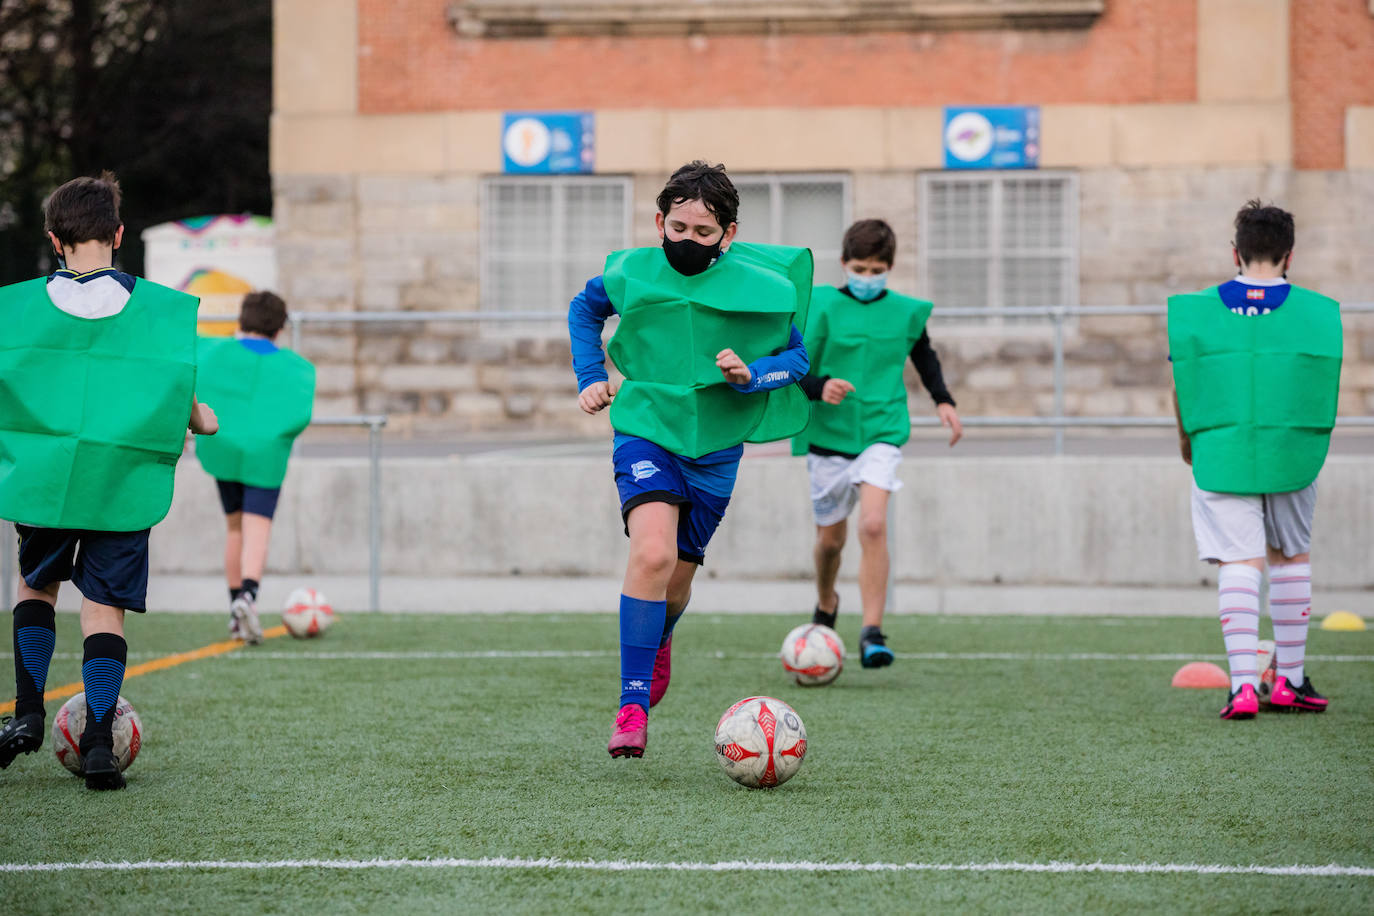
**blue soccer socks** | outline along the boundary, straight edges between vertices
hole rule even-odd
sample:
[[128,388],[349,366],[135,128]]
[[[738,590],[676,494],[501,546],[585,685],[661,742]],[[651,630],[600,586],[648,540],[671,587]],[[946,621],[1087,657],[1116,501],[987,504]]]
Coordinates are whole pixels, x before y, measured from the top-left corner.
[[55,615],[53,606],[41,600],[29,599],[16,604],[13,614],[14,642],[14,657],[16,677],[16,717],[35,713],[44,714],[43,702],[46,679],[55,646]]
[[123,637],[112,633],[96,633],[85,638],[82,672],[88,712],[85,731],[80,742],[82,755],[93,744],[112,744],[113,713],[122,685],[127,657],[127,644]]
[[648,709],[650,702],[649,694],[655,658],[663,637],[666,618],[666,601],[650,601],[628,597],[622,594],[620,598],[620,638],[622,691],[619,705],[636,704]]

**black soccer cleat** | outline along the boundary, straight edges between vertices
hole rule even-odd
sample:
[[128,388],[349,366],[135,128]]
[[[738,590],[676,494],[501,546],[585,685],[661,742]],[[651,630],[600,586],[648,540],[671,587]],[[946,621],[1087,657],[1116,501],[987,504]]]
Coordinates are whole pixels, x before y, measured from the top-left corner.
[[126,783],[112,749],[104,745],[96,745],[83,755],[83,769],[87,790],[115,790],[124,788]]
[[32,753],[42,746],[45,716],[41,713],[31,713],[22,716],[14,717],[5,717],[0,723],[0,768],[6,768],[20,753]]
[[861,662],[863,668],[879,668],[891,665],[894,659],[894,654],[885,644],[885,635],[874,627],[865,629],[861,634],[860,644]]

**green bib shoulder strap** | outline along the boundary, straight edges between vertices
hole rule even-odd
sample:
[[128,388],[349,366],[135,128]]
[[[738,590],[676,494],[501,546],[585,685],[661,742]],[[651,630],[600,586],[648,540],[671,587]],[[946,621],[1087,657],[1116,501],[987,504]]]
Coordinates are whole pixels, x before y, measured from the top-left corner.
[[158,523],[170,508],[176,463],[181,453],[195,389],[196,298],[140,278],[122,312],[102,319],[82,319],[59,310],[48,297],[44,278],[0,288],[0,325],[8,329],[0,342],[0,517],[33,526],[108,531],[139,531]]
[[813,445],[848,454],[857,454],[870,445],[882,442],[900,446],[910,437],[910,417],[903,374],[906,359],[924,331],[933,307],[932,303],[890,292],[871,302],[862,303],[833,287],[817,287],[813,294],[812,314],[805,333],[812,374],[844,379],[856,387],[838,406],[816,401],[810,426],[793,441],[793,454],[803,454]]
[[250,351],[237,338],[198,338],[199,373],[199,398],[216,410],[220,430],[213,436],[197,436],[196,455],[205,470],[216,478],[262,488],[279,488],[284,480],[293,442],[311,421],[315,386],[315,367],[302,357],[288,349],[264,354]]
[[792,326],[804,320],[810,298],[812,261],[809,250],[737,243],[707,271],[689,278],[671,268],[661,248],[641,248],[613,253],[607,260],[602,281],[621,318],[606,350],[626,379],[610,408],[611,425],[621,433],[643,437],[676,454],[694,458],[748,441],[768,441],[793,435],[806,424],[811,408],[797,385],[762,393],[742,394],[725,383],[715,363],[716,353],[730,347],[747,363],[786,348]]
[[1245,495],[1298,491],[1315,480],[1324,462],[1336,414],[1342,356],[1342,326],[1338,302],[1294,285],[1282,305],[1268,314],[1247,316],[1232,313],[1214,288],[1168,299],[1168,337],[1182,426],[1191,441],[1193,476],[1200,489]]

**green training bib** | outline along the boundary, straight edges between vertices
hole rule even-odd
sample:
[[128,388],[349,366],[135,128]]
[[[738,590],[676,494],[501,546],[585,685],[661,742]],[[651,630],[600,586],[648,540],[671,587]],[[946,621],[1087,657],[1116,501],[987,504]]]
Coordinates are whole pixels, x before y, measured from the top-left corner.
[[237,339],[202,337],[198,339],[199,398],[215,410],[220,430],[213,436],[197,436],[196,453],[203,468],[217,479],[237,482],[256,487],[275,488],[282,486],[294,439],[308,426],[312,415],[315,384],[315,366],[289,349],[264,354],[251,351]]
[[47,295],[45,277],[0,288],[0,426],[0,518],[39,527],[123,532],[145,530],[160,521],[171,507],[176,463],[181,454],[195,390],[197,298],[140,278],[121,313],[101,319],[81,319],[57,308]]
[[694,458],[748,441],[769,441],[794,435],[808,423],[810,405],[797,385],[751,394],[740,393],[726,383],[714,361],[721,350],[731,348],[747,363],[786,349],[792,326],[804,327],[811,292],[812,258],[808,249],[736,243],[710,269],[689,278],[672,269],[661,248],[640,248],[613,253],[606,262],[603,278],[607,292],[622,318],[606,350],[625,379],[610,408],[611,424],[618,432],[645,438],[676,454]]
[[805,335],[813,375],[828,375],[848,381],[856,387],[839,405],[815,401],[811,423],[802,434],[793,439],[793,454],[804,454],[811,445],[855,455],[871,444],[883,442],[899,446],[909,440],[911,423],[903,374],[906,360],[923,333],[933,307],[932,303],[890,292],[871,303],[859,302],[831,285],[814,289],[811,312]]
[[1342,353],[1342,327],[1338,302],[1294,285],[1282,305],[1267,315],[1243,316],[1229,311],[1215,287],[1198,293],[1172,296],[1168,301],[1168,338],[1183,430],[1191,440],[1193,476],[1198,486],[1207,491],[1242,494],[1282,493],[1302,489],[1315,480],[1324,462],[1336,414]]

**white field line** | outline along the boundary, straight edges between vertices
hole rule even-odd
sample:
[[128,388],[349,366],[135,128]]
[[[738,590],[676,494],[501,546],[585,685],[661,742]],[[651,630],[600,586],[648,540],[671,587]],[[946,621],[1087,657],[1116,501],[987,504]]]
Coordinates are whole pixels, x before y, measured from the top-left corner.
[[[420,650],[408,651],[328,651],[318,652],[258,651],[251,648],[218,656],[206,661],[301,660],[329,661],[366,660],[502,660],[525,659],[601,659],[618,657],[618,652],[610,650],[493,650],[471,651]],[[1177,653],[1067,653],[928,652],[924,653],[896,653],[896,658],[925,661],[1030,661],[1060,662],[1083,661],[1129,662],[1183,662],[1199,660],[1223,661],[1224,655]],[[776,658],[778,653],[684,653],[679,657],[725,660],[755,660]],[[1365,663],[1374,662],[1374,655],[1307,655],[1308,662]],[[53,655],[54,659],[73,660],[82,658],[81,653],[60,652]],[[158,653],[129,653],[129,659],[163,657]],[[12,658],[12,653],[2,653],[0,658]],[[854,659],[859,656],[850,653],[845,658]]]
[[1104,873],[1212,875],[1253,875],[1287,877],[1374,877],[1374,868],[1333,864],[1273,866],[1175,863],[1034,862],[938,863],[726,861],[694,862],[487,857],[476,858],[380,859],[309,859],[252,861],[232,860],[193,860],[97,861],[37,863],[0,863],[0,873],[14,872],[243,871],[280,870],[497,869],[517,870],[615,872],[791,872],[795,873],[938,872]]

